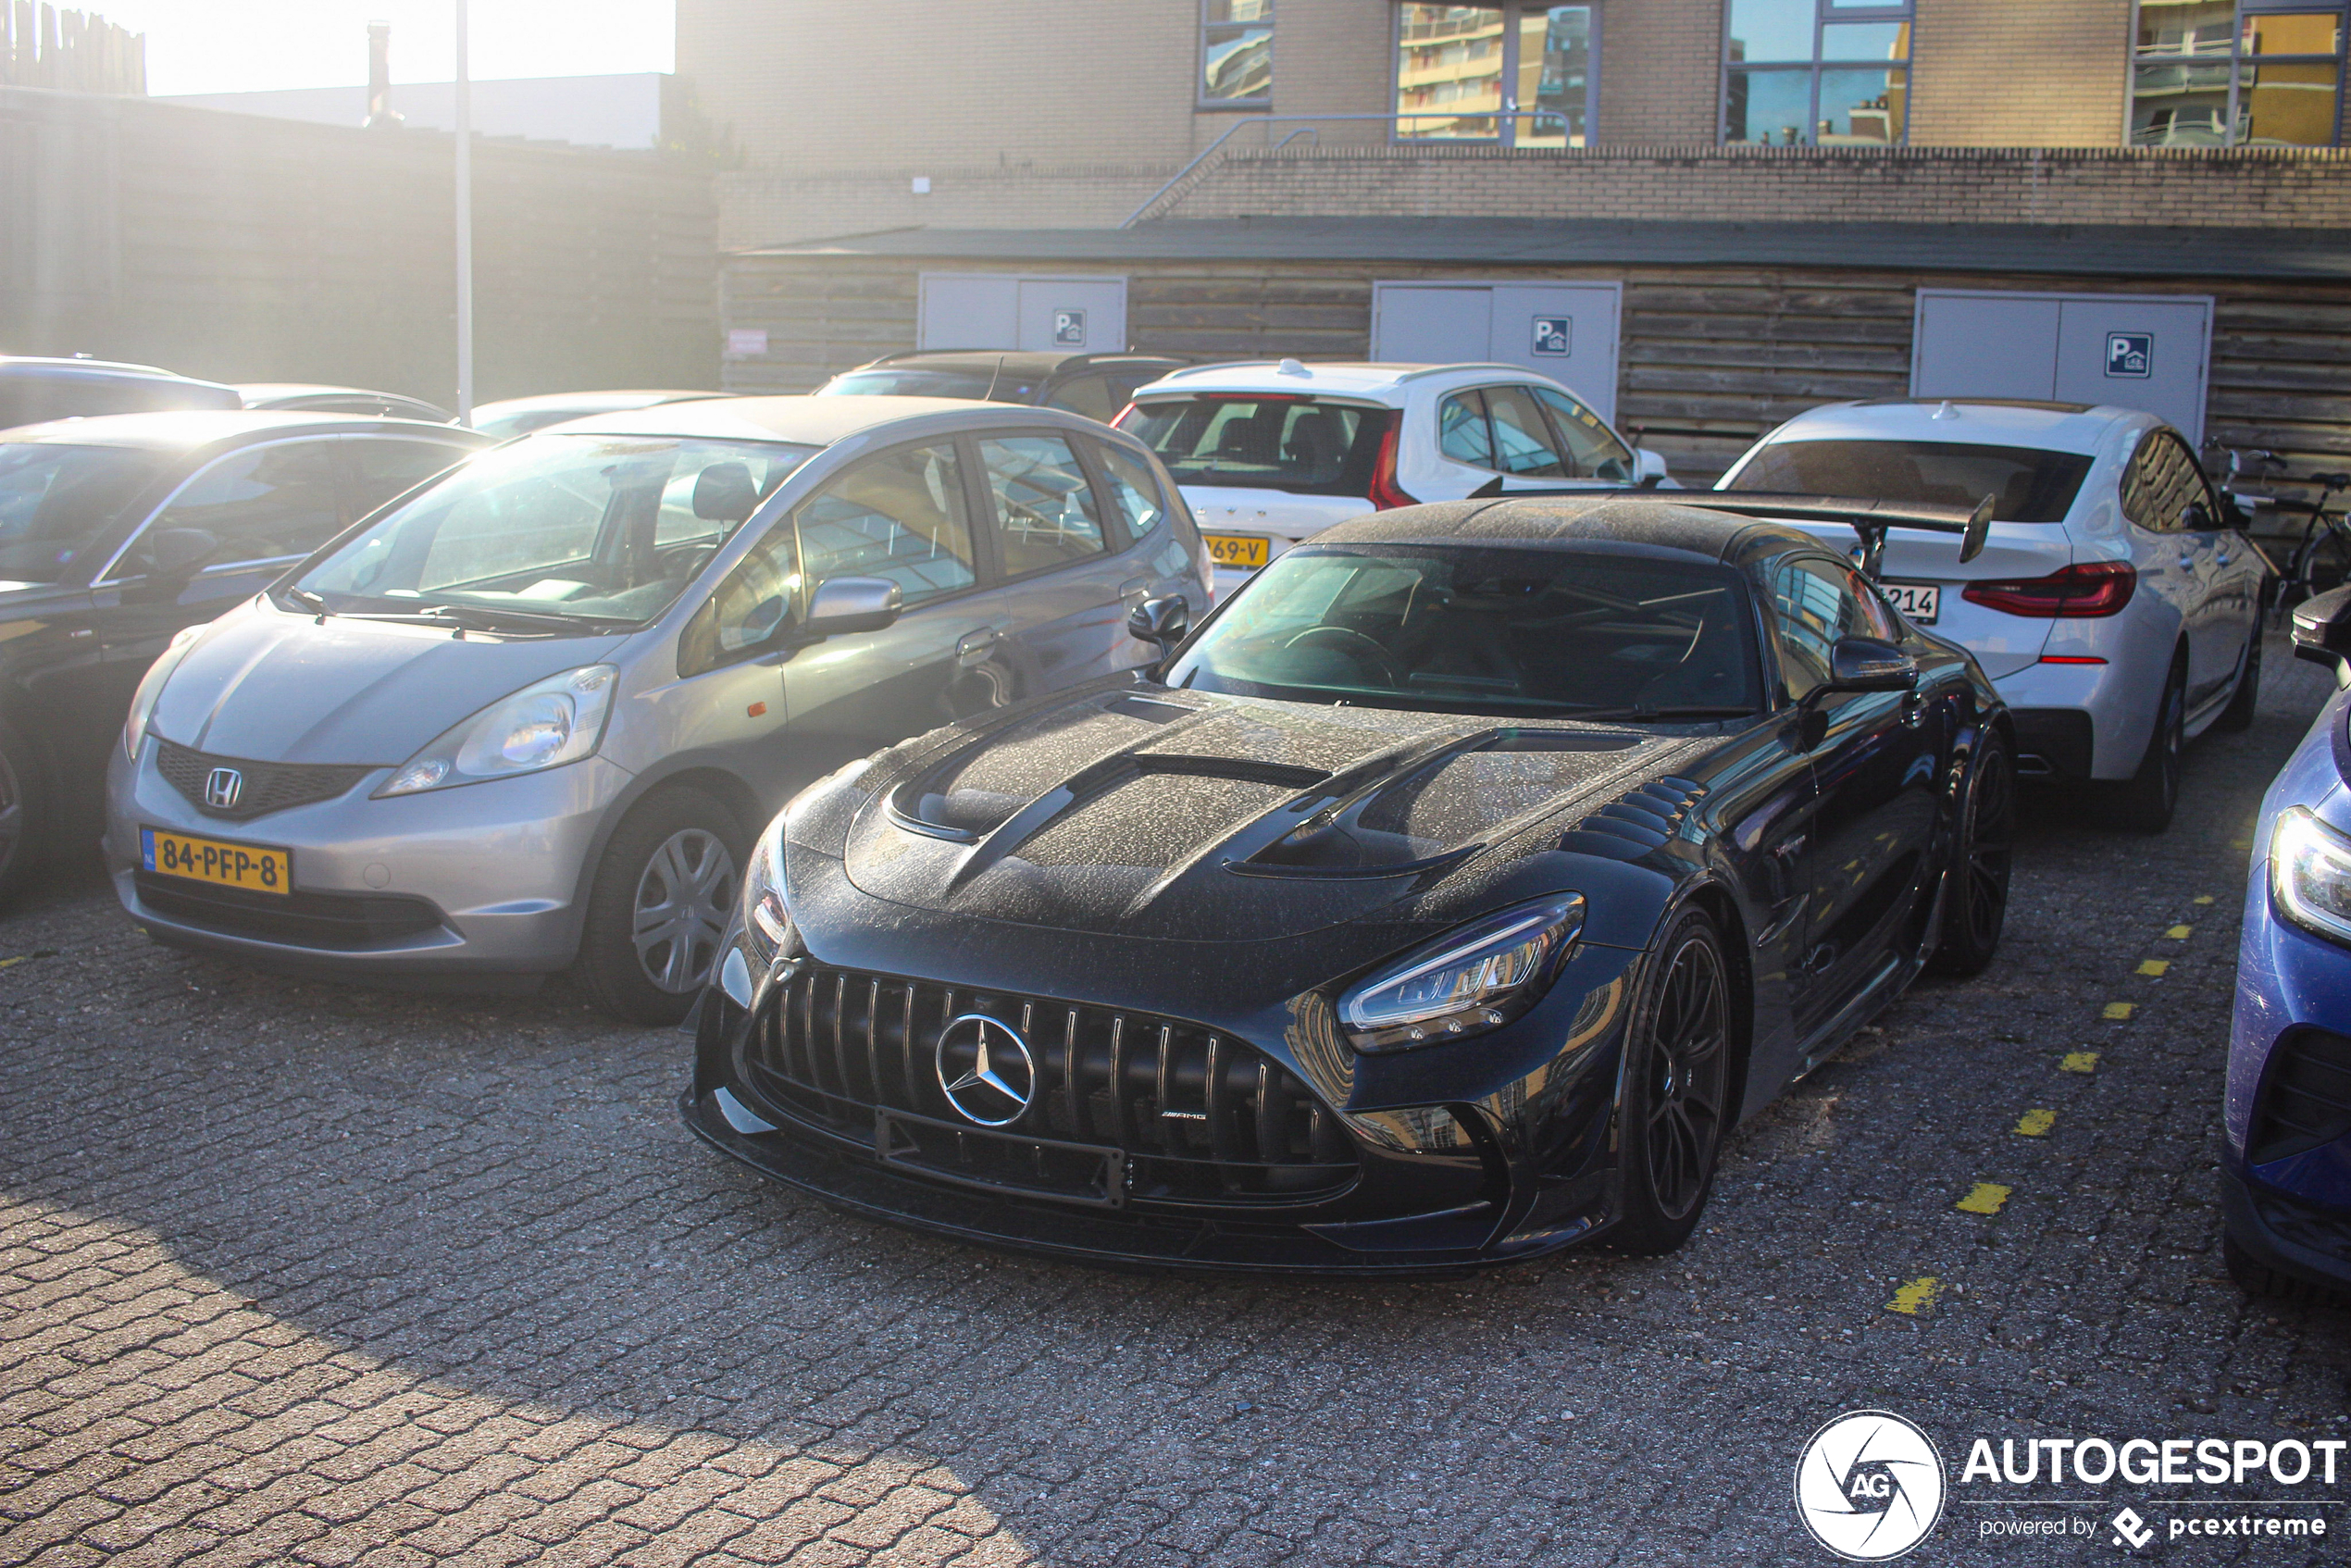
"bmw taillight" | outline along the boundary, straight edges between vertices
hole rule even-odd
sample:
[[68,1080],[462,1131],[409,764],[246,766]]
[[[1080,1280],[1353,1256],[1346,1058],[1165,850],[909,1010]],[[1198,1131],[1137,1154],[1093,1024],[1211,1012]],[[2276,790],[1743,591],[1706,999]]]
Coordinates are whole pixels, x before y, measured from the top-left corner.
[[2046,576],[2026,579],[1985,580],[1968,583],[1962,590],[1963,599],[2012,616],[2045,618],[2100,617],[2117,614],[2131,601],[2136,587],[2136,571],[2130,564],[2117,560],[2074,564]]
[[1417,499],[1402,490],[1398,480],[1397,460],[1401,416],[1391,416],[1380,442],[1368,491],[1368,498],[1375,509],[1393,509],[1417,504]]

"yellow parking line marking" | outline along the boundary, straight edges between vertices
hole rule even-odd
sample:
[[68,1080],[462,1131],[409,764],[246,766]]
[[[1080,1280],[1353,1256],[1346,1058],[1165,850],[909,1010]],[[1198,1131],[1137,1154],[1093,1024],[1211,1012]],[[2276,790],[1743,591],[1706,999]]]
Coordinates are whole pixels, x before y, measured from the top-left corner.
[[2053,1126],[2057,1115],[2053,1110],[2037,1108],[2028,1111],[2017,1124],[2013,1131],[2020,1136],[2037,1138],[2046,1136]]
[[2167,939],[2176,940],[2185,940],[2192,935],[2192,927],[2184,924],[2171,926],[2165,933]]
[[2100,1053],[2094,1052],[2077,1052],[2067,1053],[2061,1060],[2059,1066],[2061,1071],[2081,1074],[2091,1074],[2096,1072],[2100,1059]]
[[2102,1014],[2103,1018],[2109,1021],[2125,1021],[2131,1018],[2134,1011],[2134,1004],[2128,1002],[2112,1002],[2105,1004]]
[[4,969],[24,962],[31,955],[21,954],[0,960],[0,969]]
[[1886,1303],[1885,1310],[1905,1315],[1917,1316],[1930,1312],[1941,1293],[1942,1284],[1938,1277],[1930,1276],[1918,1278],[1898,1288],[1892,1300]]
[[2214,895],[2198,895],[2192,902],[2196,904],[2201,906],[2208,906],[2213,904],[2216,901]]
[[1996,1183],[1978,1182],[1967,1195],[1957,1202],[1956,1208],[1961,1212],[1984,1215],[1996,1214],[2014,1189],[2010,1186]]
[[2168,971],[2169,961],[2151,959],[2143,961],[2138,966],[2136,973],[2142,976],[2160,977]]

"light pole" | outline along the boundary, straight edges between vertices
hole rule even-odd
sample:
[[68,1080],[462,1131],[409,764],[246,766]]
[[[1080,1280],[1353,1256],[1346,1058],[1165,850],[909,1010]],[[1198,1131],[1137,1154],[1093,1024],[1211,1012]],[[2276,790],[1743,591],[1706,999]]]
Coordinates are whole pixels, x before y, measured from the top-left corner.
[[467,0],[454,0],[455,30],[454,117],[455,137],[455,226],[456,268],[455,292],[457,380],[457,423],[469,427],[474,406],[473,384],[472,225]]

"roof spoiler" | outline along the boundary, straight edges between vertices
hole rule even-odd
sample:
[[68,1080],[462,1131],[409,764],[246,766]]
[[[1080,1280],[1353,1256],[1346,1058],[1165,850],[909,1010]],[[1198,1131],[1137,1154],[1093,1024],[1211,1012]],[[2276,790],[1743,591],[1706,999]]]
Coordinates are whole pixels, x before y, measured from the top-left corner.
[[1877,578],[1886,530],[1897,528],[1958,535],[1960,539],[1959,562],[1969,563],[1984,550],[1996,499],[1988,493],[1972,508],[1896,503],[1876,499],[1781,492],[1566,489],[1501,491],[1499,478],[1472,493],[1472,499],[1516,499],[1533,496],[1575,496],[1612,502],[1631,501],[1676,504],[1764,519],[1847,524],[1853,529],[1862,546],[1861,566],[1866,576]]

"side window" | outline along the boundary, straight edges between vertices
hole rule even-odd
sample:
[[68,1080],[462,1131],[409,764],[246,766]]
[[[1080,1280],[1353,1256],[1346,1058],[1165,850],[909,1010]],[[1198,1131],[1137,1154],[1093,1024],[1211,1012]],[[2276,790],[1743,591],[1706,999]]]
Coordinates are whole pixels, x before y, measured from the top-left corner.
[[1156,529],[1167,515],[1162,492],[1151,472],[1124,451],[1100,443],[1096,448],[1108,477],[1113,502],[1121,510],[1130,541],[1140,541]]
[[975,581],[973,537],[960,466],[952,444],[942,443],[886,453],[858,463],[833,480],[795,513],[804,584],[810,590],[830,578],[848,576],[879,577],[898,583],[908,605],[971,586]]
[[1486,389],[1485,394],[1498,461],[1496,465],[1502,472],[1531,477],[1564,477],[1561,454],[1554,449],[1549,423],[1524,387],[1498,387]]
[[1069,411],[1107,423],[1125,406],[1125,400],[1118,397],[1109,379],[1100,374],[1075,379],[1054,389],[1045,400],[1046,405]]
[[1806,559],[1782,566],[1773,584],[1773,619],[1788,697],[1797,701],[1829,678],[1833,644],[1846,636],[1893,637],[1891,619],[1849,570],[1828,562]]
[[1637,470],[1634,454],[1598,416],[1574,399],[1549,389],[1538,387],[1533,392],[1550,412],[1565,454],[1567,471],[1572,477],[1591,478],[1623,483],[1632,483]]
[[416,486],[466,459],[471,449],[439,443],[360,437],[347,440],[343,446],[351,464],[351,516],[356,520]]
[[1438,410],[1438,445],[1442,455],[1454,461],[1487,469],[1496,467],[1482,395],[1474,391],[1450,395],[1444,400]]
[[1003,577],[1016,578],[1101,554],[1106,546],[1089,480],[1067,440],[1054,434],[982,438],[977,444],[993,504],[991,520]]
[[2123,510],[2130,521],[2152,532],[2178,531],[2182,511],[2193,502],[2210,508],[2215,504],[2196,460],[2183,442],[2166,431],[2157,430],[2145,438],[2125,472],[2120,492]]
[[762,537],[690,619],[681,634],[678,648],[678,675],[688,678],[735,662],[759,652],[789,617],[795,564],[793,529],[779,524]]
[[145,570],[144,542],[168,529],[203,530],[221,541],[211,560],[221,566],[304,555],[342,529],[334,460],[336,442],[330,440],[276,444],[230,453],[205,467],[151,524],[122,563],[127,571]]

